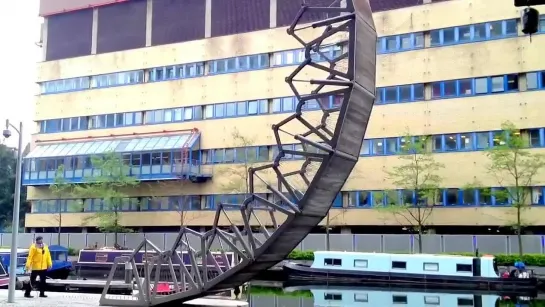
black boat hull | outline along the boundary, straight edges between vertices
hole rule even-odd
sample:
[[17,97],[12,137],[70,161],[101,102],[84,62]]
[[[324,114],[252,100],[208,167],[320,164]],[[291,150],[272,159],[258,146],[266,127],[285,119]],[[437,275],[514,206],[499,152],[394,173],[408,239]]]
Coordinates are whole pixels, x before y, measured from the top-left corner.
[[71,274],[72,270],[71,268],[64,268],[60,269],[57,269],[49,271],[47,271],[46,276],[47,277],[53,279],[62,279],[60,280],[68,279],[69,275]]
[[515,278],[497,278],[453,276],[380,272],[373,272],[342,270],[312,268],[308,266],[300,265],[292,263],[288,263],[283,266],[288,281],[293,281],[309,283],[317,285],[331,284],[342,285],[362,285],[371,284],[374,286],[420,287],[432,289],[444,289],[500,291],[511,291],[515,290],[526,291],[536,290],[538,286],[538,280],[534,278],[519,279]]

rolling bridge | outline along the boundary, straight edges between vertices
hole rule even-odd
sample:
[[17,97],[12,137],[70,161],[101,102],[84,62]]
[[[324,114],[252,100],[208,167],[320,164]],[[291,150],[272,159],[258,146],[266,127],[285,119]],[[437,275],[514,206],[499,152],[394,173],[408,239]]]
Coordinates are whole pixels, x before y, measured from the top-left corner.
[[[282,261],[326,216],[335,198],[348,178],[357,161],[375,98],[376,50],[376,33],[368,0],[332,0],[333,4],[327,7],[311,7],[303,5],[287,32],[291,36],[304,46],[305,60],[285,79],[298,99],[296,112],[272,127],[279,153],[272,163],[249,169],[248,183],[249,197],[241,204],[220,204],[217,209],[213,229],[202,234],[183,227],[170,251],[161,251],[145,239],[134,253],[144,249],[157,252],[144,267],[143,275],[137,270],[133,255],[116,259],[100,300],[100,305],[117,306],[172,306],[219,291],[239,286],[250,280],[259,273]],[[132,264],[138,295],[122,298],[107,293],[117,267]],[[211,248],[219,244],[223,251],[229,250],[235,253],[237,260],[234,265],[211,254]],[[342,41],[347,42],[346,46],[334,59],[321,52],[321,47]],[[240,212],[240,220],[244,226],[241,231],[233,222],[227,231],[218,227],[220,219],[232,221],[234,209]],[[328,15],[327,19],[302,26],[298,25],[306,14]],[[312,69],[322,71],[323,79],[303,80],[305,72]],[[303,112],[305,104],[310,101],[320,103],[321,111]],[[265,189],[272,193],[277,201],[273,202],[261,198],[257,193]],[[189,262],[184,265],[173,265],[173,263],[184,263],[179,257],[178,249],[189,252]],[[159,283],[171,282],[170,294],[158,293]],[[285,157],[295,155],[304,158],[295,169],[293,160],[287,163]],[[285,150],[282,144],[293,144],[294,139],[302,150]],[[314,34],[317,28],[322,33],[317,38],[307,34],[310,29]],[[266,226],[260,221],[265,217],[270,217],[271,222]],[[166,271],[172,280],[166,281],[161,272]],[[260,224],[258,231],[252,229],[251,224]],[[330,96],[335,96],[333,105],[328,104]],[[280,222],[280,214],[286,217]],[[299,91],[309,93],[303,96]]]

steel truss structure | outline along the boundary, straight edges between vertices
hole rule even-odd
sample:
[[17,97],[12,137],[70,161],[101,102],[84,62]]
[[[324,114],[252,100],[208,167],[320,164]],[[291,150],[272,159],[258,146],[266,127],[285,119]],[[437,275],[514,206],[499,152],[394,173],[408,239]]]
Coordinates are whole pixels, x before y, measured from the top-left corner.
[[[287,32],[304,47],[304,61],[285,79],[298,100],[296,111],[280,122],[272,126],[278,153],[272,163],[248,169],[248,196],[242,204],[221,204],[217,207],[213,228],[205,233],[200,233],[187,228],[182,229],[170,250],[161,251],[146,239],[130,256],[117,258],[100,300],[101,305],[116,306],[170,306],[219,291],[239,286],[281,261],[324,219],[357,162],[375,97],[376,53],[376,33],[368,0],[346,0],[344,6],[314,7],[303,5]],[[131,264],[138,295],[131,297],[121,297],[108,294],[114,272],[122,265]],[[135,254],[144,249],[154,251],[150,261],[144,264],[143,274],[136,269]],[[301,26],[300,22],[305,15],[319,13],[334,17]],[[323,47],[343,41],[346,46],[336,51],[334,59]],[[171,290],[168,294],[158,292],[159,283],[170,282]],[[317,70],[322,79],[303,79],[309,70]],[[319,103],[321,111],[305,111],[305,105]],[[230,263],[224,253],[228,250],[235,253],[236,262]],[[274,195],[274,200],[265,199],[258,193],[265,190]],[[223,256],[213,255],[211,250],[219,245]],[[179,254],[180,249],[189,255],[185,261]],[[271,220],[267,223],[261,222],[267,217]],[[291,156],[303,158],[294,161]],[[238,216],[238,223],[231,222]],[[296,141],[297,145],[288,147]]]

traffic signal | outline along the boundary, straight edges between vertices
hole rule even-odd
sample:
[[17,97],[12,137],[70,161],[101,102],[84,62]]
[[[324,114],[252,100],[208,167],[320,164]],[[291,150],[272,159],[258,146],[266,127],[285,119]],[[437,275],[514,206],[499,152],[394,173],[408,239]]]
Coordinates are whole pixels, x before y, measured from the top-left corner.
[[523,10],[523,13],[521,18],[522,32],[525,34],[534,34],[538,32],[539,26],[539,13],[536,9],[528,7]]

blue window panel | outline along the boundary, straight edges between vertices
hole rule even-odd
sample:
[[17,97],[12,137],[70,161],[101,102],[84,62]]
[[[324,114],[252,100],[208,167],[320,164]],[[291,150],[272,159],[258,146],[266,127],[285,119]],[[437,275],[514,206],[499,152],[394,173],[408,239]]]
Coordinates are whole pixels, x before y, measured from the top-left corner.
[[431,47],[444,46],[465,43],[513,37],[518,35],[517,23],[517,19],[511,19],[509,20],[503,20],[477,24],[460,26],[451,28],[439,29],[430,31],[431,41]]
[[369,140],[363,140],[362,147],[360,153],[361,156],[366,156],[371,155],[371,141]]
[[528,90],[541,90],[545,89],[545,71],[540,71],[538,72],[532,72],[526,73],[526,77],[527,87]]
[[511,201],[512,200],[508,198],[510,197],[505,198],[506,194],[506,193],[501,191],[505,191],[505,188],[497,188],[497,187],[491,189],[492,203],[493,206],[505,206],[510,205]]
[[255,100],[254,101],[250,101],[248,102],[247,111],[248,115],[258,115],[259,113],[259,101]]
[[534,205],[545,205],[545,201],[544,196],[545,188],[543,187],[534,187],[532,188],[531,189],[531,204]]
[[139,70],[137,71],[121,72],[109,74],[94,76],[91,77],[90,88],[100,88],[127,85],[142,83],[144,82],[144,70]]
[[374,155],[384,155],[385,153],[385,143],[384,139],[375,139],[371,140],[371,154]]
[[223,59],[210,61],[208,64],[209,72],[207,73],[212,74],[230,73],[253,70],[265,68],[269,67],[268,54],[258,54],[256,55],[251,55],[232,58]]
[[469,206],[473,206],[478,204],[478,190],[476,189],[469,189],[463,190],[464,189],[460,190],[460,204],[463,205]]
[[332,204],[332,208],[342,208],[343,206],[343,198],[341,193],[338,193],[334,200]]
[[545,33],[545,15],[541,15],[540,17],[539,24],[539,33]]
[[79,78],[74,78],[43,82],[40,84],[41,94],[50,94],[66,92],[85,90],[90,88],[90,77],[77,77]]

